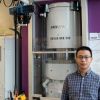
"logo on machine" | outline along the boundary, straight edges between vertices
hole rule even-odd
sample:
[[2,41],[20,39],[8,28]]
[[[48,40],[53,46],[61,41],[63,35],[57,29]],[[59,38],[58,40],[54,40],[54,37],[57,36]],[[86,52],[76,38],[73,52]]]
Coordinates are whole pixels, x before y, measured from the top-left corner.
[[63,25],[53,25],[52,24],[51,29],[56,29],[65,28],[65,26]]

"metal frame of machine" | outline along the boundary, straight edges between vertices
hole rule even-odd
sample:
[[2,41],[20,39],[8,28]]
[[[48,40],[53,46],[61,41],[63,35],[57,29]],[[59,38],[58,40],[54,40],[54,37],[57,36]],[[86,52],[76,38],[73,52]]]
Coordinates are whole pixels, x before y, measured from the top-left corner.
[[[43,53],[47,53],[50,55],[48,56],[52,56],[49,54],[55,53],[58,54],[62,53],[60,52],[65,53],[66,51],[64,52],[60,51],[60,48],[59,51],[55,52],[54,51],[52,52],[53,51],[42,52],[41,50],[36,52],[32,51],[34,47],[31,46],[34,45],[35,45],[35,40],[31,40],[33,39],[31,38],[36,36],[33,34],[31,34],[36,32],[36,29],[34,25],[36,25],[33,23],[37,20],[33,17],[31,21],[30,20],[29,29],[29,34],[28,39],[29,37],[28,41],[29,39],[28,43],[29,43],[28,47],[29,45],[28,49],[29,47],[28,53],[29,57],[28,57],[29,59],[28,60],[29,64],[28,62],[29,69],[29,73],[28,71],[29,75],[29,100],[34,100],[34,97],[39,98],[42,100],[53,100],[53,99],[54,98],[47,97],[46,98],[44,97],[43,99],[42,94],[36,93],[34,93],[34,78],[33,78],[34,76],[33,75],[37,72],[32,71],[34,70],[34,67],[32,67],[34,63],[33,56],[33,55],[37,55],[39,54],[41,55]],[[87,10],[88,12],[87,7],[87,0],[80,0],[81,4],[81,11],[82,19],[81,17],[82,23],[82,45],[88,45],[88,16],[87,12],[88,14]],[[37,57],[41,57],[39,56],[34,56]],[[55,97],[54,100],[57,100],[56,99]],[[46,14],[42,15],[45,16],[45,15]],[[33,15],[34,17],[34,12]],[[41,63],[43,63],[42,61]],[[42,77],[41,75],[40,77]],[[37,78],[39,78],[38,76]],[[31,29],[33,30],[30,30]]]

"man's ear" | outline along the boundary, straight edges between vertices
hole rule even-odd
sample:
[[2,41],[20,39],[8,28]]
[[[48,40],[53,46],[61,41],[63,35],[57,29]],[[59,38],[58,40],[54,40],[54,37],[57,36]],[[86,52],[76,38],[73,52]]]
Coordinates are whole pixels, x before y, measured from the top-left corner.
[[76,54],[74,58],[75,60],[76,62]]
[[93,59],[93,57],[91,57],[91,62]]

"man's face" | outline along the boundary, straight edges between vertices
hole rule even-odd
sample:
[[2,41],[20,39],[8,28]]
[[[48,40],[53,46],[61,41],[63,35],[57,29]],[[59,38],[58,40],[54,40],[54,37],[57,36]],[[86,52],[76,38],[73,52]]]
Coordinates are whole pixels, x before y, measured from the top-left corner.
[[77,53],[76,58],[76,62],[78,66],[79,70],[87,70],[88,69],[90,64],[92,60],[92,58],[90,52],[87,50],[81,50]]

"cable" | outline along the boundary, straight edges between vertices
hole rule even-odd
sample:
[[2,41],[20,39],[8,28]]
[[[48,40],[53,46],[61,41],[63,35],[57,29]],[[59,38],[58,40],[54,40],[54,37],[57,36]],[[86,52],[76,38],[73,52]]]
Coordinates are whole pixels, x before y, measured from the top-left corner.
[[0,0],[0,4],[1,2],[3,0]]
[[6,0],[3,0],[4,5],[7,7],[11,7],[12,5],[12,3],[13,5],[15,0],[12,0],[10,4],[8,5],[7,6]]

